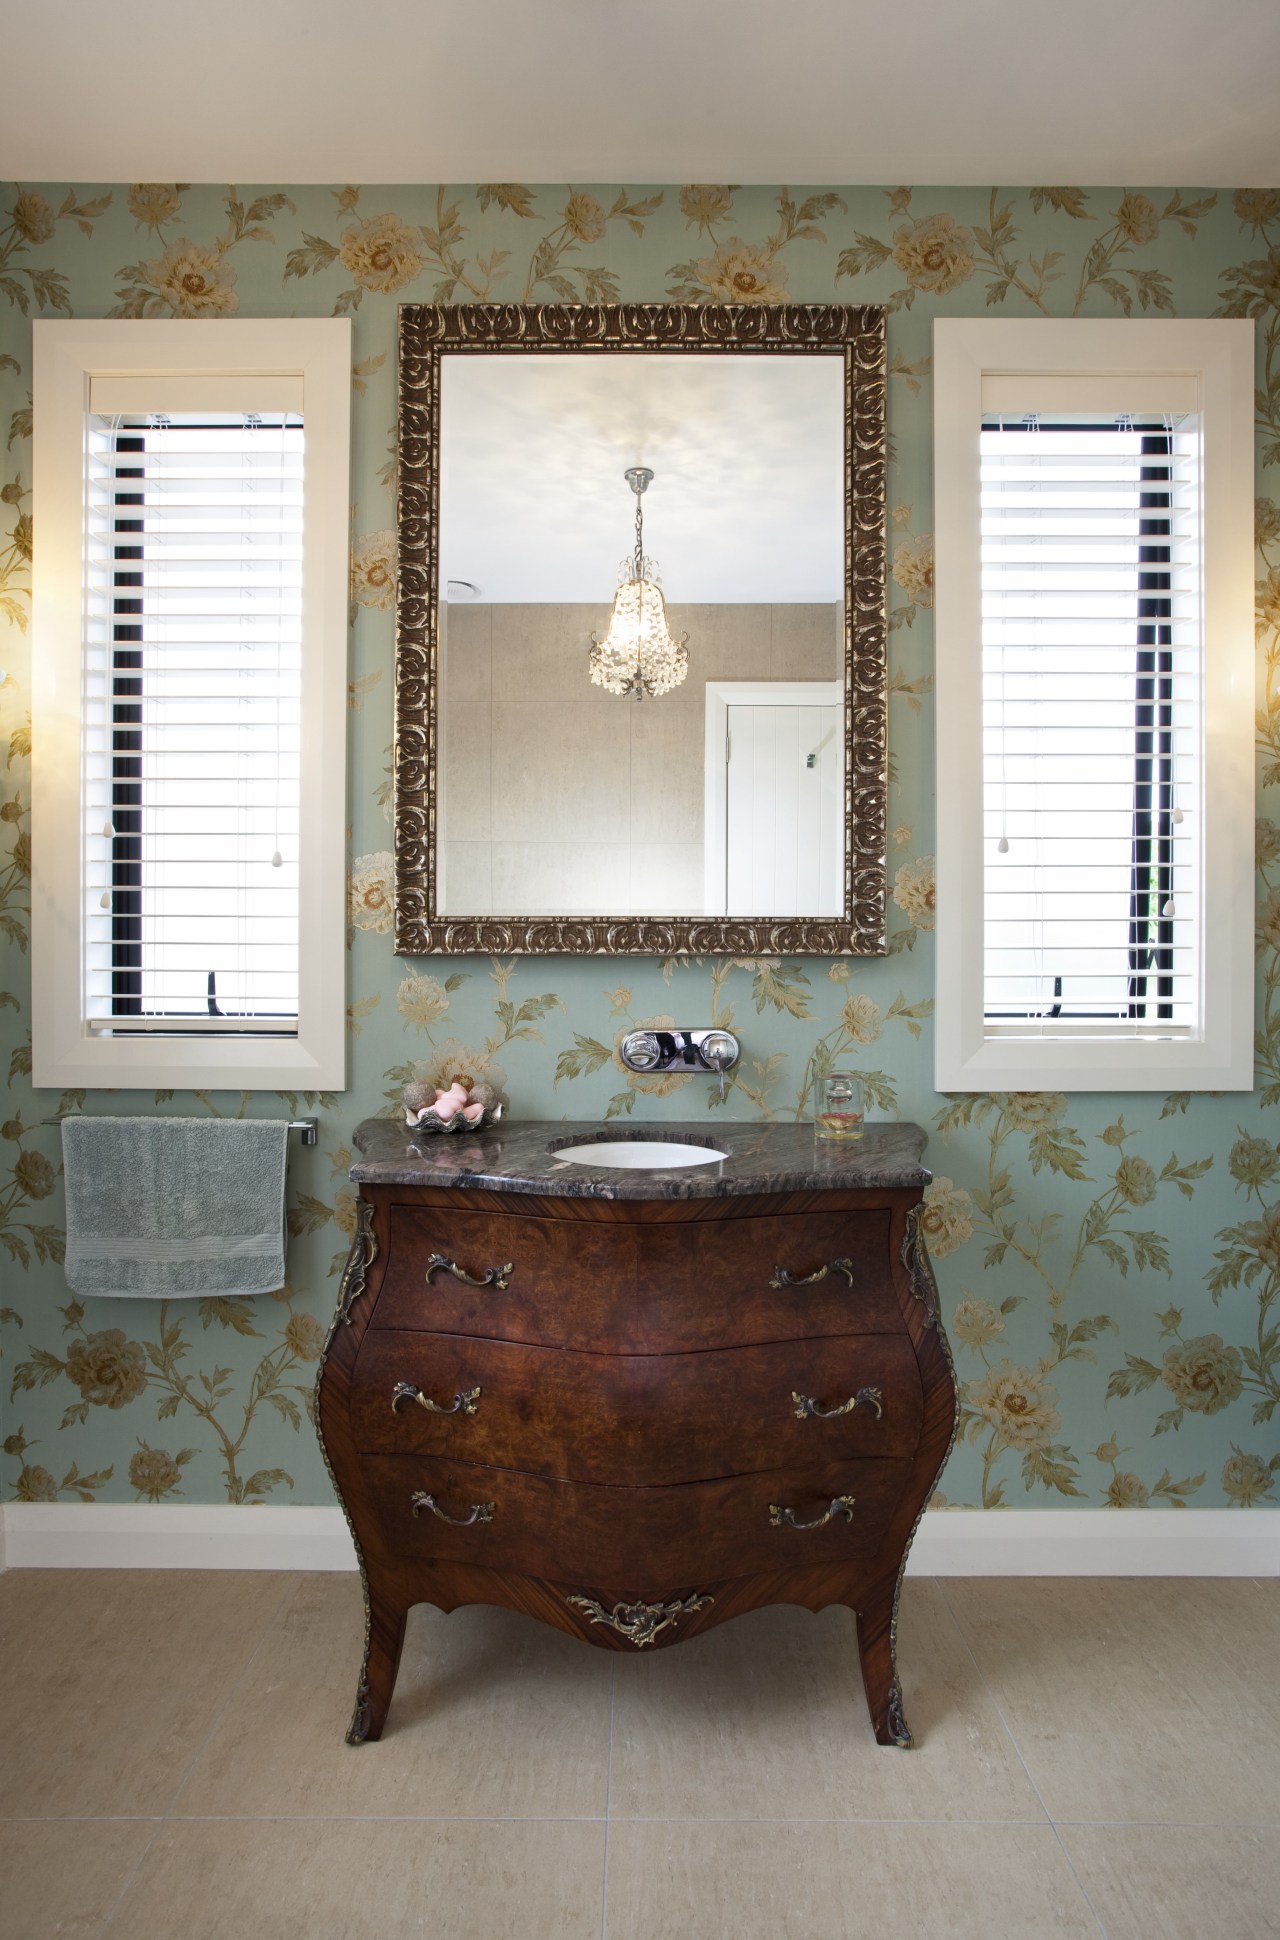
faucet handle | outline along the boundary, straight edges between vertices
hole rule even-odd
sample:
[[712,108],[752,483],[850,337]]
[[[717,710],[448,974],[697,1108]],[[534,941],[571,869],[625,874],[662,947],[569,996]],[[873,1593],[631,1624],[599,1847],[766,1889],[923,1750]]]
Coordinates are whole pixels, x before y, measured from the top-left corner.
[[729,1069],[737,1062],[740,1054],[740,1044],[735,1035],[727,1030],[713,1029],[705,1034],[701,1040],[700,1049],[703,1060],[712,1070],[721,1071]]
[[663,1048],[658,1037],[654,1032],[641,1030],[628,1033],[624,1038],[620,1047],[621,1060],[626,1067],[637,1072],[646,1072],[661,1068],[663,1061]]
[[726,1090],[726,1072],[738,1061],[740,1054],[739,1041],[732,1032],[716,1029],[706,1033],[700,1043],[700,1054],[706,1066],[718,1074],[720,1103],[724,1101]]

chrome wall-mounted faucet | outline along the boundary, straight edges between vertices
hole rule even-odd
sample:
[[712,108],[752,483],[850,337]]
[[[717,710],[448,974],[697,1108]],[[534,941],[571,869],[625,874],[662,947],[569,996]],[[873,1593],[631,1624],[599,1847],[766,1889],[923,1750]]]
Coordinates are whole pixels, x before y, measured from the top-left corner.
[[740,1044],[734,1033],[718,1028],[689,1029],[681,1027],[632,1031],[623,1039],[620,1049],[621,1060],[628,1069],[647,1074],[676,1069],[702,1070],[718,1075],[720,1101],[725,1100],[726,1074],[740,1059]]

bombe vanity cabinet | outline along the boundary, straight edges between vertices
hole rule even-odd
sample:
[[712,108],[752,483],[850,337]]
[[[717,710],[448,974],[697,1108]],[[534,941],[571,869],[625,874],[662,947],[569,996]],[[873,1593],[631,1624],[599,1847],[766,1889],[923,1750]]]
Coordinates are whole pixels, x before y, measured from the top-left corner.
[[921,1229],[924,1133],[912,1125],[871,1126],[856,1145],[829,1145],[797,1125],[663,1126],[662,1139],[722,1149],[724,1160],[654,1173],[578,1166],[553,1152],[601,1138],[600,1127],[560,1123],[496,1128],[479,1137],[412,1138],[392,1120],[368,1120],[357,1129],[358,1224],[318,1378],[318,1419],[327,1462],[357,1543],[368,1625],[349,1742],[379,1738],[392,1697],[407,1613],[414,1603],[507,1605],[603,1648],[630,1652],[675,1644],[745,1611],[776,1602],[852,1608],[870,1717],[880,1744],[910,1744],[894,1657],[897,1600],[907,1548],[955,1433],[956,1389]]

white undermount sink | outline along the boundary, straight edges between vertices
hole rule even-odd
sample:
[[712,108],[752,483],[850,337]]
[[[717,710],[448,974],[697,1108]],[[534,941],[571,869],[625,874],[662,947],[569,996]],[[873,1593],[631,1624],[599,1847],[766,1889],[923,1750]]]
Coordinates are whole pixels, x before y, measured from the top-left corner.
[[657,1139],[606,1139],[585,1144],[579,1144],[553,1151],[552,1155],[558,1162],[630,1170],[653,1170],[718,1163],[728,1156],[723,1150],[710,1146]]

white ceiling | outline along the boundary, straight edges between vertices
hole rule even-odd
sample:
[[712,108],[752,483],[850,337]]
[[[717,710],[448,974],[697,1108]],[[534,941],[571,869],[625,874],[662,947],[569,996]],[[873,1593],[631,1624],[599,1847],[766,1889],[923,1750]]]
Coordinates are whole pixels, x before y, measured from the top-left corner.
[[918,0],[908,9],[862,0],[451,0],[39,0],[0,0],[0,42],[7,61],[0,176],[26,181],[186,180],[250,184],[516,181],[534,183],[1038,184],[1269,186],[1280,185],[1280,122],[1276,107],[1280,20],[1278,0]]
[[441,395],[441,578],[471,581],[484,601],[611,602],[619,560],[633,549],[635,500],[623,473],[631,465],[646,464],[655,475],[643,498],[645,552],[657,558],[670,602],[833,602],[842,596],[843,365],[840,357],[629,355],[446,356]]

